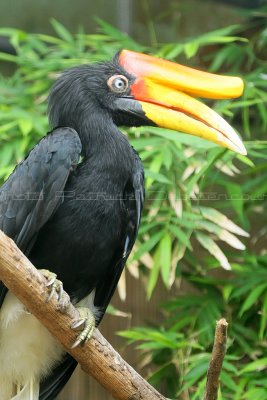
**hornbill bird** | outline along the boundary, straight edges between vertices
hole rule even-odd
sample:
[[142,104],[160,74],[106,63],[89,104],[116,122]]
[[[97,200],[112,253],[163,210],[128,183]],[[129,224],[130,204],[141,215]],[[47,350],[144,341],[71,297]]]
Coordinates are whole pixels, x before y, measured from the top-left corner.
[[[10,236],[36,267],[42,270],[47,279],[52,294],[57,292],[60,302],[62,283],[75,305],[79,305],[81,318],[73,323],[72,329],[81,328],[75,346],[91,337],[94,326],[99,324],[111,299],[128,256],[136,239],[144,198],[144,171],[138,155],[117,126],[158,126],[199,136],[242,154],[247,154],[243,143],[228,123],[195,97],[219,99],[241,96],[243,85],[241,78],[215,75],[199,71],[147,55],[123,49],[109,62],[78,66],[65,71],[54,84],[49,95],[49,117],[53,130],[42,139],[16,168],[0,189],[0,229]],[[53,400],[65,384],[75,368],[76,362],[24,306],[0,283],[0,386],[1,400]]]

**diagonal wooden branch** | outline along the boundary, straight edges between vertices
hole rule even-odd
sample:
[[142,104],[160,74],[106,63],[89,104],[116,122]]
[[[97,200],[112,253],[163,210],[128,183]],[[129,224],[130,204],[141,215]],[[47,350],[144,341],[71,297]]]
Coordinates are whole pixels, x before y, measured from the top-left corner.
[[72,320],[79,317],[76,309],[70,302],[66,301],[66,307],[64,313],[59,310],[57,302],[57,295],[54,296],[48,304],[46,301],[48,295],[46,286],[46,280],[30,262],[18,248],[14,242],[0,230],[0,279],[17,297],[35,317],[39,319],[42,323],[77,361],[85,372],[94,377],[115,399],[122,400],[166,400],[166,398],[159,393],[150,385],[129,365],[125,362],[122,358],[112,347],[96,328],[93,337],[87,344],[82,347],[71,349],[71,346],[74,342],[76,335],[70,327]]
[[[168,400],[149,384],[129,365],[128,365],[96,328],[92,338],[85,346],[71,349],[77,334],[70,327],[73,320],[79,318],[78,312],[70,302],[67,293],[65,293],[66,307],[63,314],[59,309],[56,294],[48,304],[46,300],[48,295],[45,278],[30,262],[13,241],[0,230],[0,279],[17,297],[27,308],[38,319],[78,362],[86,373],[92,376],[117,400]],[[220,373],[224,356],[227,333],[227,322],[222,319],[217,322],[213,351],[207,377],[207,382],[204,400],[216,400],[218,390]]]

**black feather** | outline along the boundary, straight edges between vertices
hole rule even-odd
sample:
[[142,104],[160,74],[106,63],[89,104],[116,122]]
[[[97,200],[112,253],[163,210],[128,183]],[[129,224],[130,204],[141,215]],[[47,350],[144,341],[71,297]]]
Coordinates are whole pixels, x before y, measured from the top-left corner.
[[[81,145],[80,140],[76,132],[70,128],[59,128],[54,130],[40,141],[29,154],[27,158],[16,167],[14,171],[0,189],[0,229],[15,241],[19,248],[28,256],[32,247],[40,230],[53,214],[62,202],[65,185],[70,173],[77,165],[81,151]],[[0,281],[0,307],[3,302],[6,291],[4,286]]]

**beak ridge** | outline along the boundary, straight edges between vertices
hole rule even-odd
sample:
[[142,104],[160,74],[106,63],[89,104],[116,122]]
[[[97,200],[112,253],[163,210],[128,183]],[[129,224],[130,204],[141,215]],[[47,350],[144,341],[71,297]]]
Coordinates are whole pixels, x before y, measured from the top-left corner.
[[135,76],[142,76],[143,78],[150,77],[157,83],[162,83],[166,86],[182,91],[194,97],[217,99],[222,99],[233,98],[241,96],[243,92],[244,86],[242,79],[238,77],[226,76],[200,71],[183,65],[151,56],[127,50],[122,50],[120,54],[120,63],[127,71]]
[[199,71],[175,63],[139,53],[127,50],[123,50],[120,54],[119,58],[120,62],[124,69],[136,78],[134,82],[131,86],[131,93],[135,100],[139,101],[148,119],[158,126],[199,136],[244,155],[247,154],[246,150],[240,138],[233,129],[220,115],[198,100],[194,97],[203,97],[217,99],[221,99],[237,97],[241,95],[243,90],[243,81],[237,77],[222,76]]

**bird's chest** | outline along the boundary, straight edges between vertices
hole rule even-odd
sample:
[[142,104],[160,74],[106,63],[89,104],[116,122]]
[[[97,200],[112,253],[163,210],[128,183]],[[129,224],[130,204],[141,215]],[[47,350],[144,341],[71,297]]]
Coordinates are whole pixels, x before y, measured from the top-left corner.
[[98,180],[79,177],[79,180],[74,179],[67,186],[62,203],[54,216],[40,232],[30,256],[32,262],[39,268],[49,269],[56,273],[63,282],[65,289],[73,296],[80,298],[89,293],[105,275],[114,261],[114,257],[122,255],[125,241],[125,230],[126,212],[124,204],[124,181],[121,185],[114,181],[100,180],[98,175]]
[[79,185],[70,186],[65,193],[65,199],[57,213],[55,219],[57,226],[67,232],[67,230],[73,234],[79,243],[84,243],[88,241],[100,242],[109,238],[119,238],[123,233],[123,227],[125,222],[126,214],[124,199],[124,181],[120,184],[109,181],[104,179],[101,185],[97,182],[85,180],[80,180]]

